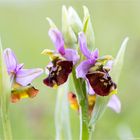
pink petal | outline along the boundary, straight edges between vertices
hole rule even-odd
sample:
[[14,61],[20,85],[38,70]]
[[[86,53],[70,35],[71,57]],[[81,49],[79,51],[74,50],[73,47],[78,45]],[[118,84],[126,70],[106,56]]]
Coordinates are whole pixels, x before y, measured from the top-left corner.
[[4,53],[4,58],[7,69],[7,70],[9,74],[14,72],[15,73],[16,72],[17,60],[15,55],[13,51],[9,48],[7,48],[6,50],[5,48],[3,55]]
[[91,86],[87,78],[86,79],[87,89],[87,93],[91,95],[94,95],[95,93],[95,92]]
[[16,77],[16,82],[22,85],[22,86],[26,86],[32,82],[32,81],[43,73],[43,70],[39,68],[34,68],[36,69],[21,69],[17,72]]
[[68,60],[68,61],[72,61],[74,65],[75,64],[78,62],[78,61],[80,57],[79,56],[76,50],[72,49],[65,49],[65,55],[62,56]]
[[82,62],[77,66],[76,71],[76,77],[79,78],[85,78],[86,75],[88,71],[92,65],[90,60],[86,60]]
[[18,72],[22,67],[23,69],[24,64],[22,63],[23,64],[18,64],[16,68],[16,72]]
[[91,53],[88,48],[87,45],[86,38],[83,32],[80,32],[78,36],[79,46],[80,44],[80,49],[85,57],[88,59],[90,59]]
[[121,103],[119,99],[116,95],[112,95],[109,101],[107,106],[114,110],[116,113],[120,113],[121,109]]
[[57,50],[61,55],[64,55],[65,54],[64,41],[62,34],[59,30],[55,28],[51,28],[48,33]]
[[90,59],[94,61],[96,61],[96,60],[99,56],[99,50],[96,48],[91,54]]
[[114,61],[113,63],[113,60],[109,60],[106,65],[106,67],[109,67],[107,68],[112,69]]

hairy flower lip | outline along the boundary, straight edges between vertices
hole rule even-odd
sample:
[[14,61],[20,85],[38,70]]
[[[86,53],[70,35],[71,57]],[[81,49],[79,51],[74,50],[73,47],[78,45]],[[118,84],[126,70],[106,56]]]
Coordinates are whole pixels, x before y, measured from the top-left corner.
[[91,86],[95,92],[97,94],[101,96],[106,96],[110,94],[111,92],[117,88],[117,86],[112,80],[112,79],[108,73],[109,72],[104,69],[100,70],[102,71],[97,71],[91,72],[86,75],[87,79],[88,79]]
[[51,67],[46,68],[49,70],[49,74],[43,81],[44,84],[50,87],[55,87],[60,85],[66,82],[68,78],[69,75],[72,71],[73,64],[72,61],[60,60],[55,60],[52,64],[54,65]]

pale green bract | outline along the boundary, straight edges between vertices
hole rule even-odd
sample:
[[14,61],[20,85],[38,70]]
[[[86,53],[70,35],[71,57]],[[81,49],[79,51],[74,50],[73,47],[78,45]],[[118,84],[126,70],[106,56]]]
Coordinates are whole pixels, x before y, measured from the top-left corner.
[[68,15],[69,21],[68,21],[70,26],[71,26],[75,34],[78,35],[78,33],[82,30],[82,26],[83,26],[82,22],[78,14],[74,9],[73,7],[69,7],[68,10]]
[[121,45],[120,50],[119,50],[117,55],[114,61],[113,67],[110,74],[111,74],[112,77],[115,82],[118,83],[118,82],[121,72],[123,65],[124,60],[124,56],[126,49],[127,43],[129,39],[130,38],[126,37]]
[[66,47],[70,47],[74,45],[77,41],[76,35],[75,34],[71,26],[70,25],[69,21],[70,19],[69,20],[69,15],[68,11],[64,5],[62,8],[62,31],[64,38],[66,46]]

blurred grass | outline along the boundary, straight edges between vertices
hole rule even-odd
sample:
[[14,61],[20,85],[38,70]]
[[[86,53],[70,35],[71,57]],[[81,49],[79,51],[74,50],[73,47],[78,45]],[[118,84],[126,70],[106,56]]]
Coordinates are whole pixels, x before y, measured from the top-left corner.
[[[140,102],[140,85],[140,78],[139,74],[140,68],[140,22],[139,18],[140,8],[140,1],[136,0],[94,0],[78,1],[70,0],[72,1],[52,0],[39,0],[0,0],[0,34],[2,39],[3,47],[5,48],[9,47],[13,49],[17,56],[20,62],[24,62],[26,68],[39,67],[45,67],[49,60],[47,57],[40,54],[44,48],[54,48],[47,34],[49,26],[45,18],[48,17],[52,18],[58,27],[61,27],[61,8],[63,4],[74,7],[82,18],[83,14],[81,6],[85,5],[89,8],[95,32],[96,42],[96,47],[98,47],[101,55],[106,54],[111,54],[115,56],[124,37],[128,35],[130,39],[125,57],[125,61],[119,84],[119,96],[122,102],[122,112],[118,115],[108,109],[101,120],[99,121],[95,130],[95,140],[115,140],[119,139],[118,134],[118,128],[124,124],[130,127],[135,137],[140,137],[139,129],[140,127],[140,108],[139,110]],[[13,132],[15,140],[45,140],[43,139],[51,140],[55,138],[54,113],[56,91],[44,86],[41,81],[45,76],[45,74],[33,83],[41,90],[39,94],[36,98],[24,100],[16,104],[11,104],[11,117]],[[78,136],[78,114],[71,110],[72,131],[74,140],[77,140]],[[1,129],[0,136],[2,133]]]

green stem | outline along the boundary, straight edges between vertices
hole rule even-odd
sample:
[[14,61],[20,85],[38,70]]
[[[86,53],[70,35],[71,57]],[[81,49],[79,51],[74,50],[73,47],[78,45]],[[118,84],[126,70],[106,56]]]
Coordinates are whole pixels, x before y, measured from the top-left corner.
[[80,113],[80,140],[88,140],[89,136],[88,127],[86,122],[85,121],[83,115],[84,117],[84,109],[83,111],[81,106]]
[[[3,86],[1,87],[3,92],[1,94],[1,101],[0,99],[1,106],[1,110],[0,108],[1,112],[1,118],[3,129],[3,140],[12,140],[12,133],[10,121],[9,114],[9,109],[10,97],[11,93],[10,90],[11,92],[10,88],[13,82],[13,78],[10,79],[12,80],[6,79],[10,81],[9,84],[6,85],[4,77],[2,77],[2,82]],[[8,84],[8,81],[7,82]]]
[[88,129],[88,124],[89,120],[88,115],[88,103],[87,99],[86,90],[85,82],[81,79],[77,79],[76,76],[75,70],[73,68],[72,76],[73,74],[73,79],[76,91],[76,96],[77,96],[80,107],[79,114],[80,112],[80,140],[88,140],[89,136]]
[[89,131],[89,140],[93,140],[94,127],[96,126],[90,126]]
[[9,116],[9,112],[7,102],[6,95],[5,98],[3,94],[1,97],[1,118],[3,129],[3,136],[4,138],[2,139],[7,140],[12,140],[12,135],[10,121]]
[[4,138],[2,139],[7,140],[12,140],[11,126],[10,123],[9,117],[9,113],[3,108],[5,108],[2,104],[4,103],[0,104],[2,105],[1,108],[1,116],[3,128],[3,136]]

